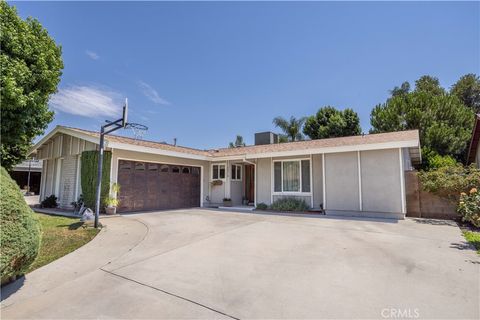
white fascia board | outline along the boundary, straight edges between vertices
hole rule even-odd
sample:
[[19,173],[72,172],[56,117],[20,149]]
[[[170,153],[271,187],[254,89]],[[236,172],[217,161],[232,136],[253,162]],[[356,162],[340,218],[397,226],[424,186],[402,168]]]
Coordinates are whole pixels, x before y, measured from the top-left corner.
[[91,136],[91,135],[86,134],[73,130],[58,125],[49,133],[45,136],[31,148],[28,154],[29,155],[38,149],[46,142],[56,134],[61,133],[65,134],[85,140],[91,142],[95,144],[99,144],[99,139]]
[[385,149],[391,149],[407,147],[419,147],[419,140],[412,140],[410,141],[403,141],[382,143],[370,144],[355,145],[345,146],[331,147],[310,149],[294,150],[278,152],[273,152],[257,154],[247,154],[246,159],[262,158],[295,156],[302,155],[317,154],[336,153],[358,151],[380,150]]
[[185,153],[167,150],[148,147],[122,143],[115,142],[111,142],[107,145],[111,148],[125,150],[130,151],[147,153],[175,157],[188,159],[208,161],[214,160],[211,157],[207,156],[192,154]]

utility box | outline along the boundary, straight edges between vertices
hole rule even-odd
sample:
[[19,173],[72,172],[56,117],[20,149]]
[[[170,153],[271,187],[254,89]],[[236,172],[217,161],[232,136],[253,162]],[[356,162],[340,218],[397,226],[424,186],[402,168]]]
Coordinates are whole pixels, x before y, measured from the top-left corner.
[[255,145],[259,145],[274,144],[278,143],[278,135],[274,133],[267,131],[268,132],[263,132],[255,133]]

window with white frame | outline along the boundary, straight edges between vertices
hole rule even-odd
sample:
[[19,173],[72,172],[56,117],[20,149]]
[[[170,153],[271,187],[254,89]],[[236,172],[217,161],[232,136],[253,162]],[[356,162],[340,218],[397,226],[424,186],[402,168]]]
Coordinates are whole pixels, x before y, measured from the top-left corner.
[[211,173],[212,180],[225,179],[225,172],[226,174],[225,168],[225,164],[214,164],[216,165],[212,165],[212,175]]
[[231,169],[231,179],[235,181],[240,181],[242,178],[242,167],[243,166],[239,165],[232,164]]
[[274,193],[309,193],[311,190],[310,183],[311,185],[310,176],[310,160],[285,160],[281,161],[274,161]]

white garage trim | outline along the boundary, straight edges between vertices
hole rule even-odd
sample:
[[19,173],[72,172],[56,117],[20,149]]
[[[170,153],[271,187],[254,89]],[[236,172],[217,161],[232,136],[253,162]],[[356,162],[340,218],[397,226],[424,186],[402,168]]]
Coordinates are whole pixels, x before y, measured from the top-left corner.
[[401,197],[401,201],[402,213],[405,214],[406,212],[406,208],[405,189],[404,176],[403,163],[402,148],[399,148],[399,159],[400,175],[400,179]]
[[360,151],[357,151],[358,172],[358,178],[359,196],[359,207],[360,211],[363,211],[362,194],[362,179],[361,168],[361,164]]
[[326,195],[326,179],[325,170],[326,165],[325,160],[325,153],[322,153],[322,175],[323,195],[323,210],[326,210],[326,202],[327,204]]

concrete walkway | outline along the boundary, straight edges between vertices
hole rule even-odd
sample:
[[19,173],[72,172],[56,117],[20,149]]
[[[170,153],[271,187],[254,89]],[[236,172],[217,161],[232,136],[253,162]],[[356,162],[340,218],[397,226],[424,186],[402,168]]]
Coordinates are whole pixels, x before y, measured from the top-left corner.
[[399,312],[426,318],[479,319],[480,258],[465,242],[455,224],[434,220],[408,219],[403,221],[335,218],[321,216],[301,217],[228,212],[194,209],[137,214],[102,219],[106,228],[91,242],[73,253],[29,274],[18,290],[11,285],[3,289],[2,318],[64,318],[88,319],[95,318],[285,318],[385,318]]

